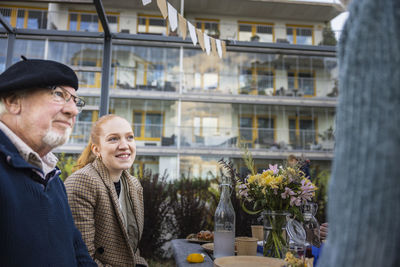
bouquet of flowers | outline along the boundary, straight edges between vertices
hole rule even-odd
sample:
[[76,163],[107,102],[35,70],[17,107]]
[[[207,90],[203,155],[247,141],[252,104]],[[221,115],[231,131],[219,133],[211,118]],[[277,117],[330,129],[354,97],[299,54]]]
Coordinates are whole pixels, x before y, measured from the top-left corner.
[[256,214],[263,211],[264,219],[264,229],[267,231],[264,242],[264,255],[272,257],[283,258],[286,252],[287,247],[287,243],[282,230],[286,225],[286,216],[290,215],[302,221],[301,204],[306,203],[311,200],[314,195],[317,188],[304,174],[300,169],[300,165],[282,167],[277,164],[268,166],[270,167],[261,173],[255,173],[251,157],[245,158],[246,164],[252,173],[245,178],[238,181],[238,192],[242,203],[242,207],[248,214]]
[[[243,202],[242,206],[245,211],[251,214],[255,214],[261,211],[269,210],[270,211],[285,211],[290,213],[295,216],[301,217],[301,211],[300,207],[302,203],[306,203],[311,200],[315,193],[316,187],[310,180],[305,177],[303,172],[296,167],[283,167],[276,164],[274,165],[269,165],[269,168],[261,173],[250,175],[242,181],[238,181],[238,186],[239,194]],[[247,203],[254,203],[251,209],[247,208]]]

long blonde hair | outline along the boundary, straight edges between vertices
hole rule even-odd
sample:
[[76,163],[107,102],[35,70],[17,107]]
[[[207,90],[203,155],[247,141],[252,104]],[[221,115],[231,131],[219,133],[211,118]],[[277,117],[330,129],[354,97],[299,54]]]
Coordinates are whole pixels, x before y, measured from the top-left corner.
[[93,124],[89,141],[87,145],[79,157],[73,169],[73,171],[79,170],[96,159],[96,155],[92,152],[92,144],[99,145],[100,141],[100,137],[102,133],[102,125],[107,122],[115,118],[118,118],[125,119],[115,114],[109,114],[101,117]]

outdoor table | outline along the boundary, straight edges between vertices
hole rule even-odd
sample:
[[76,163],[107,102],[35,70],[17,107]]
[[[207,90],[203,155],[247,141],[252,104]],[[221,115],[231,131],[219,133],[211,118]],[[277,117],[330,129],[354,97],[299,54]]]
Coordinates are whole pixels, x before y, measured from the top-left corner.
[[[201,246],[200,244],[193,243],[189,242],[185,239],[175,239],[173,240],[172,241],[172,245],[174,257],[176,264],[177,267],[194,267],[192,266],[201,267],[213,267],[213,260],[208,254]],[[187,262],[186,257],[192,253],[202,253],[205,255],[204,262],[202,263],[197,263],[195,264]]]

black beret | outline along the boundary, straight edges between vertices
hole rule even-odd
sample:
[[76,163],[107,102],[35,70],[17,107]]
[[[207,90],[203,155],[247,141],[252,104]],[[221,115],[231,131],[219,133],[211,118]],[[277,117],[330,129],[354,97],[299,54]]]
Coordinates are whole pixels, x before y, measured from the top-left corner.
[[21,90],[35,88],[41,88],[51,86],[69,86],[78,91],[78,78],[71,68],[59,62],[48,60],[30,59],[26,60],[26,58],[22,57],[24,60],[17,62],[4,71],[0,76],[0,94],[6,94]]

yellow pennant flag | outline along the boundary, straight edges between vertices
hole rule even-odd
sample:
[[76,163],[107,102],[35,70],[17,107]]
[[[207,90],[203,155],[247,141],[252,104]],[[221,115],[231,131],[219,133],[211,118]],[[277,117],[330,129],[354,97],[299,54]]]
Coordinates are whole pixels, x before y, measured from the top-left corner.
[[213,56],[217,56],[218,54],[216,46],[216,40],[214,38],[210,37],[211,47],[211,53]]
[[181,33],[183,40],[185,40],[187,35],[187,22],[185,18],[180,14],[178,12],[178,17],[180,33]]
[[226,42],[225,41],[221,41],[222,51],[222,57],[225,57],[226,55]]
[[164,19],[166,19],[168,15],[167,6],[166,0],[157,0],[157,2],[158,8],[159,8]]
[[197,29],[196,29],[198,41],[203,51],[205,51],[204,35],[203,34],[201,30]]

